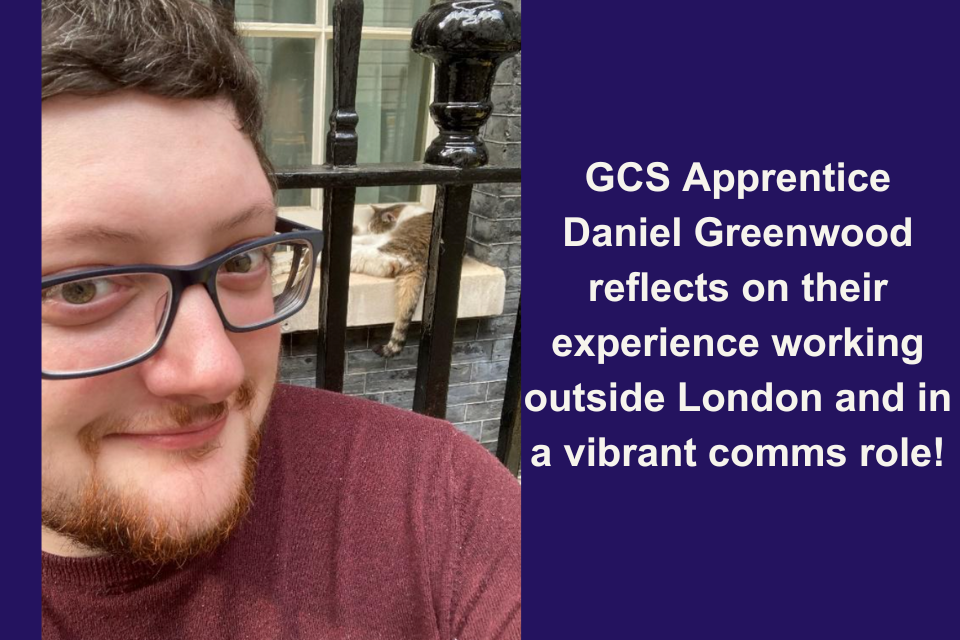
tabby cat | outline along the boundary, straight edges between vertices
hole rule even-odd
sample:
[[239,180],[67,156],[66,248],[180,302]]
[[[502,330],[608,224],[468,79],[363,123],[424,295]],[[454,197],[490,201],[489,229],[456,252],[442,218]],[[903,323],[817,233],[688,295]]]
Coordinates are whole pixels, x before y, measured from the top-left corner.
[[373,349],[380,357],[389,358],[399,353],[406,342],[409,325],[417,307],[423,289],[431,235],[432,216],[428,210],[416,205],[400,204],[387,207],[371,206],[374,213],[365,227],[355,226],[350,271],[374,276],[395,278],[397,309],[397,314],[389,342],[384,345],[377,345]]

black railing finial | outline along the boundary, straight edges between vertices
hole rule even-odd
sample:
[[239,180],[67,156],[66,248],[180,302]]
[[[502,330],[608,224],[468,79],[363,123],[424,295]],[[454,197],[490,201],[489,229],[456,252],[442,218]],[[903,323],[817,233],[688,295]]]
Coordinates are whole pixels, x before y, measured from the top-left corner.
[[[435,95],[430,111],[441,132],[424,153],[428,164],[468,169],[486,165],[489,153],[479,136],[480,128],[492,112],[491,92],[499,63],[520,51],[520,19],[509,3],[498,0],[459,0],[435,5],[417,21],[412,34],[412,49],[436,63]],[[446,413],[454,335],[459,301],[460,283],[473,185],[467,183],[438,188],[434,207],[432,233],[424,289],[423,320],[413,407],[415,411],[442,418]]]
[[491,94],[498,65],[521,50],[521,19],[510,3],[499,0],[458,0],[435,5],[417,21],[412,34],[412,49],[433,60],[437,64],[434,102],[429,109],[441,133],[426,150],[425,159],[428,163],[465,168],[487,164],[487,150],[478,133],[492,111]]

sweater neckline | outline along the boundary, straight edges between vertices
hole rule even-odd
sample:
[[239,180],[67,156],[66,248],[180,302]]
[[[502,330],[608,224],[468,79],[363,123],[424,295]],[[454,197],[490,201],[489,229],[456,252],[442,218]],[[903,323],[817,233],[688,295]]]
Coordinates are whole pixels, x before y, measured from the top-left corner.
[[185,572],[206,561],[208,557],[199,557],[181,565],[175,564],[157,565],[121,557],[107,555],[94,557],[64,557],[41,551],[41,570],[42,580],[52,585],[63,586],[92,587],[104,589],[123,588],[134,588],[145,583],[154,582],[174,572]]

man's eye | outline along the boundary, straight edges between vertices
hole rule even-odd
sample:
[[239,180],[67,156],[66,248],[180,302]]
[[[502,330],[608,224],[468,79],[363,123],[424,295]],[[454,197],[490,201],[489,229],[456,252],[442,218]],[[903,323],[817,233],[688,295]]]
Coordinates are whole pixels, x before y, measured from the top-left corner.
[[266,258],[263,250],[257,249],[234,257],[224,263],[223,268],[227,273],[249,273],[256,270],[262,265]]
[[124,275],[73,281],[42,290],[42,319],[46,326],[70,327],[88,325],[110,318],[125,308],[143,292],[149,288],[157,289],[161,294],[169,289],[164,277],[151,274],[139,276]]
[[71,305],[85,305],[95,301],[98,296],[102,297],[115,291],[118,285],[109,279],[95,279],[72,282],[50,288],[43,292],[43,301],[54,301],[61,302]]

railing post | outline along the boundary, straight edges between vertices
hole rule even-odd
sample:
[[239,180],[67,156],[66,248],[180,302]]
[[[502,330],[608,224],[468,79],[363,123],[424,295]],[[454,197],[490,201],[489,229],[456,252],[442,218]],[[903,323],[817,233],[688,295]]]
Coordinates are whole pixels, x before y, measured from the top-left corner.
[[[323,190],[323,225],[325,240],[321,260],[321,270],[316,377],[316,387],[338,392],[343,390],[346,329],[354,207],[357,188],[333,188]],[[333,54],[333,103],[326,145],[326,163],[333,166],[356,166],[358,147],[356,100],[357,81],[363,14],[363,0],[337,0],[334,7]]]
[[521,463],[521,413],[522,403],[521,380],[521,310],[518,306],[515,330],[513,339],[498,440],[497,457],[515,476],[519,475]]
[[[412,49],[433,60],[436,66],[435,96],[429,111],[441,131],[425,152],[425,161],[431,164],[467,168],[487,164],[487,149],[479,136],[479,130],[492,111],[491,90],[500,62],[518,53],[521,45],[521,21],[510,3],[499,0],[459,0],[435,5],[417,21],[413,31]],[[453,342],[459,297],[459,287],[473,184],[439,187],[434,211],[430,255],[424,289],[424,308],[417,377],[413,407],[415,411],[436,417],[445,418]]]

